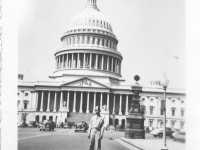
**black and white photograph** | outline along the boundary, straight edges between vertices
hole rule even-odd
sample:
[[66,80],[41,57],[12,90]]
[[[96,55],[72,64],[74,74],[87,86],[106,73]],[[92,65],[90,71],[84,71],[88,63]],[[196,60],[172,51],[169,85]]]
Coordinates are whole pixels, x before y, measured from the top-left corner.
[[[194,115],[188,120],[189,113],[195,111],[189,92],[189,83],[199,83],[199,80],[195,80],[196,74],[187,75],[187,71],[193,68],[187,60],[195,61],[188,52],[187,37],[190,33],[187,29],[187,0],[56,0],[19,0],[17,6],[17,13],[13,19],[16,24],[16,46],[16,53],[6,55],[2,53],[2,60],[14,65],[14,67],[5,67],[3,62],[2,69],[9,68],[7,77],[15,76],[16,83],[9,79],[4,88],[9,89],[9,85],[15,85],[15,89],[1,95],[8,95],[13,91],[14,98],[6,98],[7,103],[0,102],[2,112],[10,117],[2,117],[2,123],[11,129],[14,125],[16,148],[12,144],[7,148],[22,150],[148,150],[192,150],[192,146],[187,146],[187,142],[191,144],[191,141],[198,143],[199,136],[189,133],[195,123],[200,125],[199,115]],[[9,109],[14,112],[15,116],[5,112],[6,104],[11,104],[11,100],[13,104]],[[1,127],[1,133],[10,132]],[[11,60],[3,59],[9,55]],[[9,142],[8,140],[1,138],[3,142]],[[12,39],[8,42],[12,45]],[[2,38],[5,38],[2,31]]]

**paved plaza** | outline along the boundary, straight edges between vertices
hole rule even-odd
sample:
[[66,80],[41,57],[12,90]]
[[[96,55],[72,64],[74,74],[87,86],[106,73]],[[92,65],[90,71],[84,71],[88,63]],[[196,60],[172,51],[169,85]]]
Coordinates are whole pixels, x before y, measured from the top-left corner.
[[[87,133],[81,132],[76,132],[75,133],[73,129],[55,129],[55,131],[41,131],[40,132],[38,128],[19,128],[18,131],[18,150],[81,150],[88,150],[90,140],[87,137]],[[162,144],[162,138],[156,138],[149,134],[145,135],[146,139],[142,140],[136,139],[138,140],[127,139],[126,138],[124,142],[124,132],[115,131],[112,135],[113,140],[109,140],[109,135],[110,137],[109,131],[105,131],[105,133],[102,142],[102,149],[105,150],[137,150],[141,149],[148,150],[155,150],[159,149]],[[175,142],[171,139],[167,137],[167,144],[169,144],[169,150],[176,150],[176,148],[183,150],[184,150],[185,144]]]

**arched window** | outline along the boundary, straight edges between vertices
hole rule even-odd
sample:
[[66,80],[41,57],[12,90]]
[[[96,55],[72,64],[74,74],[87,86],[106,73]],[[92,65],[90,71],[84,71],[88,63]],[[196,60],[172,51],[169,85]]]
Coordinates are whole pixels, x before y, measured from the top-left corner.
[[101,39],[97,38],[97,45],[99,45],[100,40]]
[[93,37],[92,45],[93,44],[94,46],[95,42],[95,37]]

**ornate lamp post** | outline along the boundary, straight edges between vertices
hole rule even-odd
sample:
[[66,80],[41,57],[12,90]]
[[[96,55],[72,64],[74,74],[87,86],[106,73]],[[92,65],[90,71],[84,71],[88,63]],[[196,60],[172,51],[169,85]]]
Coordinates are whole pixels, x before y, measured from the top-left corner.
[[164,119],[164,123],[163,138],[163,147],[162,145],[161,150],[168,150],[166,143],[166,90],[169,83],[169,81],[166,76],[165,73],[163,77],[160,81],[160,83],[163,88],[164,92],[164,106],[163,111]]
[[144,117],[140,107],[140,98],[139,94],[142,90],[142,88],[137,82],[140,78],[137,74],[134,78],[136,81],[136,82],[131,88],[131,92],[133,92],[133,97],[131,105],[131,109],[130,109],[128,114],[126,118],[127,124],[127,126],[125,130],[125,138],[140,139],[145,139],[144,122]]

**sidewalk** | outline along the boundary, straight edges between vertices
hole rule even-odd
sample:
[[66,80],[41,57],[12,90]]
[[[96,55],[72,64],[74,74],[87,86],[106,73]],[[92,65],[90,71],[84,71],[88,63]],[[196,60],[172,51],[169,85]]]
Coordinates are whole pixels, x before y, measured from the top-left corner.
[[[163,144],[163,140],[159,140],[153,139],[154,140],[148,139],[133,139],[121,138],[121,140],[137,148],[139,149],[137,150],[160,150]],[[167,140],[167,146],[168,150],[185,150],[185,144],[183,143],[175,142],[172,140]]]

